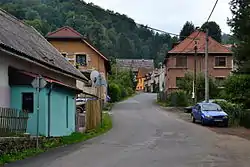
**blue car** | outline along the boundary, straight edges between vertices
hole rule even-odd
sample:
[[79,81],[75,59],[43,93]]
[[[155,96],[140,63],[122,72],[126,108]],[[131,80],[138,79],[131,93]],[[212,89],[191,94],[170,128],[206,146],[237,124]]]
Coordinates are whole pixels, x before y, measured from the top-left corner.
[[228,119],[228,114],[223,111],[221,107],[217,104],[209,102],[209,103],[202,102],[200,103],[199,103],[194,106],[193,106],[191,114],[192,120],[192,122],[200,121],[202,125],[221,124],[226,127],[228,127],[228,123],[229,117]]

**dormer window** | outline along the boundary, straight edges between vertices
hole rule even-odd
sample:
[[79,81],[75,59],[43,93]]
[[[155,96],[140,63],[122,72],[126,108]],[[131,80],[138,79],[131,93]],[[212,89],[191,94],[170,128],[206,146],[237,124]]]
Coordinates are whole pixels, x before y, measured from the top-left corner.
[[76,54],[76,63],[80,65],[81,66],[87,66],[87,55],[85,54]]

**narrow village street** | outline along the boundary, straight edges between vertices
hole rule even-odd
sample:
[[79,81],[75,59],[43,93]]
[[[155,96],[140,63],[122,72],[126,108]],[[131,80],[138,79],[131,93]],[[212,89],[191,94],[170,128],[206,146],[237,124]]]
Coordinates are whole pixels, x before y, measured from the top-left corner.
[[115,105],[112,111],[113,117],[113,129],[105,135],[101,136],[80,144],[69,146],[45,153],[33,158],[7,165],[5,167],[97,167],[186,167],[213,167],[217,166],[224,167],[249,167],[250,161],[250,141],[233,136],[223,135],[216,134],[205,127],[178,119],[173,113],[164,111],[154,103],[156,96],[155,94],[140,94],[134,97]]

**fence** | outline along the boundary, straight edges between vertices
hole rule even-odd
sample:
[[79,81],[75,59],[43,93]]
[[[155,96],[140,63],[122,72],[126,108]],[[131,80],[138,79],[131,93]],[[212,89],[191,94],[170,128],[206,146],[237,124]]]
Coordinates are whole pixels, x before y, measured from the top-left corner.
[[3,137],[11,136],[12,135],[21,133],[25,133],[27,128],[28,114],[28,112],[16,109],[6,108],[4,108],[0,107],[0,136]]
[[88,130],[95,129],[99,124],[100,126],[101,118],[101,100],[89,100],[88,102],[87,100],[86,107],[86,129]]

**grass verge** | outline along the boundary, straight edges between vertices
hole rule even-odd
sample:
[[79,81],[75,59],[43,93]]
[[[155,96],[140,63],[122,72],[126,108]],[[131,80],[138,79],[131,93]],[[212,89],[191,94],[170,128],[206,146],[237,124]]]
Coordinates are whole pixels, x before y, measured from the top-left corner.
[[40,146],[40,149],[33,148],[22,151],[12,152],[14,153],[3,154],[0,158],[0,166],[7,163],[13,162],[18,160],[22,160],[29,157],[37,155],[37,154],[45,152],[53,148],[77,143],[82,142],[100,135],[108,131],[112,128],[112,120],[110,115],[104,112],[103,117],[103,126],[99,126],[95,129],[82,133],[75,132],[68,136],[46,139],[48,138],[42,138],[43,142]]

